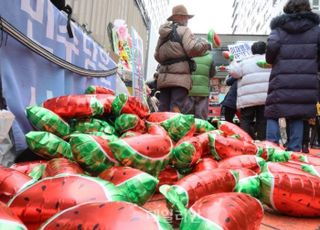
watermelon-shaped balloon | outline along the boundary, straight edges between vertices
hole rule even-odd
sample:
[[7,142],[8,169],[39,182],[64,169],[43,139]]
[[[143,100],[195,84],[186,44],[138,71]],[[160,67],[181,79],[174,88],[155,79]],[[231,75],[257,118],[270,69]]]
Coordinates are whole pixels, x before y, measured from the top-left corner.
[[68,142],[67,142],[55,135],[48,132],[38,131],[31,131],[25,135],[28,146],[33,152],[42,157],[50,159],[60,157],[65,157],[69,159],[73,159],[71,148]]
[[146,127],[144,121],[134,114],[122,114],[116,118],[115,123],[115,127],[118,133],[123,133],[127,131],[132,131],[136,132],[145,133],[146,131]]
[[111,114],[111,109],[112,103],[115,97],[111,95],[97,94],[86,94],[84,95],[74,95],[62,96],[46,100],[43,104],[43,108],[44,107],[52,111],[60,116],[64,118],[83,118],[91,116],[100,116],[104,114]]
[[22,162],[16,163],[10,166],[10,168],[11,168],[18,171],[23,173],[23,174],[27,175],[35,180],[37,180],[41,178],[44,172],[47,162],[48,161],[41,160],[39,161],[34,161]]
[[22,223],[19,219],[4,203],[0,202],[0,229],[7,230],[27,230],[26,226]]
[[231,192],[235,188],[237,181],[237,175],[234,175],[232,171],[225,169],[214,169],[210,171],[207,170],[193,173],[186,176],[181,179],[172,186],[164,185],[160,187],[160,191],[172,205],[179,208],[180,204],[185,207],[189,207],[195,203],[199,199],[207,195],[214,194],[212,193]]
[[163,170],[168,163],[171,156],[172,148],[172,142],[168,136],[152,135],[148,134],[144,134],[139,136],[129,137],[110,142],[109,145],[115,157],[122,165],[131,167],[136,168],[149,173],[153,175],[157,176],[161,170]]
[[265,165],[265,160],[262,158],[258,157],[254,155],[239,155],[241,156],[236,156],[222,160],[223,161],[219,162],[219,168],[230,169],[245,168],[250,169],[257,173],[259,173],[261,172],[261,168]]
[[64,158],[56,158],[49,161],[48,162],[43,175],[43,179],[45,177],[52,177],[61,174],[84,174],[84,172],[83,170],[77,163]]
[[102,172],[99,177],[103,179],[111,182],[125,194],[126,194],[130,202],[142,205],[152,196],[156,189],[158,182],[156,178],[140,170],[129,167],[119,167],[115,166]]
[[186,136],[193,136],[192,130],[193,131],[195,131],[195,123],[194,116],[192,115],[186,115],[178,113],[164,112],[157,112],[152,114],[147,118],[147,122],[148,122],[161,125],[168,133],[172,140],[177,141]]
[[148,124],[148,133],[154,135],[158,135],[167,136],[168,134],[166,130],[161,126],[156,124]]
[[290,152],[290,160],[295,161],[302,162],[314,165],[316,166],[320,166],[320,157],[315,156],[308,154],[306,154],[298,152]]
[[271,173],[285,173],[298,174],[308,176],[310,176],[311,175],[307,172],[303,171],[300,167],[301,166],[295,167],[298,165],[290,165],[283,162],[267,162],[267,164],[263,167],[262,171],[264,172]]
[[282,149],[275,144],[271,142],[267,141],[259,141],[254,143],[258,148],[257,156],[261,157],[265,160],[269,160],[270,158],[273,154],[276,149],[280,150]]
[[216,32],[212,29],[211,29],[208,34],[208,42],[212,44],[213,48],[219,48],[221,46],[221,42],[220,38]]
[[261,186],[261,199],[263,202],[279,212],[290,216],[309,217],[320,217],[320,178],[314,176],[285,172],[272,172],[268,171],[260,174]]
[[50,132],[58,136],[63,137],[69,135],[70,131],[70,127],[68,123],[63,120],[63,119],[53,112],[45,108],[38,106],[31,106],[26,108],[26,114],[28,119],[34,127],[41,131],[45,131]]
[[98,136],[83,134],[75,134],[77,135],[72,135],[70,139],[70,143],[75,160],[88,171],[93,173],[98,174],[117,163],[116,159],[114,157],[112,152],[109,147],[109,140],[103,138]]
[[208,132],[198,135],[197,136],[198,139],[202,147],[202,156],[211,155],[210,146],[209,134],[215,134],[220,135],[223,133],[219,130],[215,130]]
[[198,134],[204,133],[207,132],[214,130],[215,130],[215,127],[209,122],[205,120],[201,119],[195,118],[195,125],[196,129],[195,133]]
[[32,178],[16,170],[2,166],[0,166],[0,201],[1,201],[5,203],[10,199],[18,192],[24,188],[30,185],[35,182]]
[[136,205],[125,202],[106,202],[100,201],[98,202],[92,202],[75,206],[57,214],[41,226],[39,230],[68,229],[91,229],[93,230],[98,229],[123,230],[127,229],[134,230],[172,230],[171,225],[164,219],[155,215],[148,211]]
[[258,150],[256,146],[252,143],[247,142],[231,137],[225,137],[221,135],[213,134],[209,134],[210,146],[210,148],[211,152],[216,159],[217,160],[225,159],[228,158],[241,155],[254,155],[256,154]]
[[115,95],[115,92],[112,90],[102,86],[93,85],[89,86],[85,91],[85,94],[106,94]]
[[223,135],[230,136],[234,136],[234,135],[238,137],[239,139],[243,141],[252,142],[253,140],[250,135],[243,130],[238,126],[230,122],[224,121],[219,121],[218,124],[218,128],[225,134]]
[[206,170],[212,170],[218,168],[218,162],[210,157],[205,157],[201,159],[196,165],[192,171],[193,172],[198,172]]
[[222,53],[224,58],[227,60],[229,60],[231,63],[234,59],[234,55],[229,51],[223,51]]
[[188,211],[183,214],[183,218],[180,227],[181,230],[201,230],[224,229],[259,230],[263,217],[263,208],[260,202],[256,199],[246,194],[238,193],[220,193],[203,197],[196,202]]
[[91,177],[80,175],[58,175],[60,176],[46,178],[30,186],[19,192],[16,196],[12,198],[8,204],[11,210],[28,226],[38,226],[55,214],[73,206],[90,201],[113,201],[126,200],[122,193],[111,183],[98,178]]
[[258,198],[260,194],[260,179],[258,175],[253,171],[249,169],[245,168],[240,168],[238,169],[232,169],[235,171],[239,174],[239,180],[234,190],[235,192],[239,192],[248,194],[254,197]]
[[261,60],[256,63],[258,67],[259,66],[261,68],[271,69],[272,67],[272,65],[268,63],[264,60]]
[[139,116],[140,118],[144,118],[149,114],[149,110],[147,106],[141,102],[135,97],[131,96],[127,96],[126,94],[121,94],[117,95],[112,104],[112,111],[115,116],[118,116],[125,113],[128,114],[135,114]]
[[195,164],[196,164],[201,157],[202,155],[202,150],[201,145],[197,137],[192,137],[178,143],[173,150],[173,157],[172,162],[174,167],[178,169],[182,174],[184,174],[189,171],[190,172]]
[[81,119],[77,120],[72,123],[72,129],[75,133],[75,131],[82,133],[86,133],[87,134],[95,132],[100,132],[111,135],[115,133],[115,128],[106,121],[100,119],[92,118],[84,118],[86,119]]

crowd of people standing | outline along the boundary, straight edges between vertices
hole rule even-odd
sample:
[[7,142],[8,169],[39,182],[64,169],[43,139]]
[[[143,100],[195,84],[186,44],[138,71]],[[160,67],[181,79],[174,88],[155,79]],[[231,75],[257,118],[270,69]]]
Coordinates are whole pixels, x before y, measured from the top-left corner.
[[[239,62],[232,61],[228,68],[229,75],[225,83],[231,87],[222,104],[225,119],[231,123],[236,112],[240,110],[240,126],[256,140],[268,140],[279,144],[280,138],[279,118],[285,118],[287,125],[287,138],[286,149],[292,151],[308,151],[305,147],[310,133],[309,122],[313,118],[315,126],[319,126],[319,122],[316,118],[316,107],[319,97],[319,85],[318,74],[320,67],[320,17],[311,11],[309,0],[288,0],[283,9],[283,14],[271,20],[271,32],[266,43],[261,41],[253,43],[251,49],[253,55]],[[188,26],[188,20],[194,16],[189,14],[183,5],[177,5],[172,10],[172,15],[168,18],[168,22],[161,26],[159,32],[159,37],[154,57],[160,65],[157,71],[156,87],[160,92],[159,103],[159,111],[168,111],[194,114],[196,118],[208,119],[209,79],[215,76],[215,67],[210,43],[194,36]],[[256,64],[259,61],[265,61],[270,64],[272,68],[264,68]]]

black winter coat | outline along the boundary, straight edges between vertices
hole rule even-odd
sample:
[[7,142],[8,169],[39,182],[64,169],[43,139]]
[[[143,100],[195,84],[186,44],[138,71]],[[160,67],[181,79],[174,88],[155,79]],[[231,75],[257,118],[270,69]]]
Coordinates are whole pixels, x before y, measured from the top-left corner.
[[234,78],[230,76],[229,75],[226,81],[226,85],[231,86],[227,94],[224,99],[221,103],[222,106],[225,106],[233,109],[237,109],[237,79]]
[[275,18],[271,22],[271,33],[268,38],[266,57],[267,62],[273,65],[269,83],[269,87],[265,110],[265,116],[268,118],[278,118],[282,117],[298,119],[314,117],[316,113],[316,109],[315,105],[318,98],[318,84],[317,75],[319,63],[320,39],[320,29],[319,25],[320,21],[319,16],[311,12],[306,13],[284,14]]

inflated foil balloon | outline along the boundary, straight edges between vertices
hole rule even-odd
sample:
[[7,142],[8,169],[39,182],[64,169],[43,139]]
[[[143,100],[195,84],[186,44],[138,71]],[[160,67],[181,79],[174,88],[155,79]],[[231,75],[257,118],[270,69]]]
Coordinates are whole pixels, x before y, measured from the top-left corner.
[[212,44],[213,48],[219,48],[221,45],[221,41],[217,33],[212,29],[211,29],[208,34],[208,42]]
[[0,202],[0,229],[7,230],[27,230],[26,226],[25,226],[21,221],[4,203]]
[[86,94],[84,95],[74,95],[62,96],[46,100],[43,104],[43,108],[44,107],[52,111],[60,116],[64,118],[80,118],[94,116],[100,116],[104,114],[111,114],[111,109],[112,103],[115,97],[111,95],[99,94]]
[[52,177],[61,174],[84,174],[84,172],[83,170],[77,163],[64,158],[56,158],[49,161],[48,162],[43,175],[43,179],[45,177]]
[[294,152],[276,149],[269,159],[270,161],[277,162],[286,162],[290,160],[293,161],[301,162],[306,163],[317,166],[320,166],[320,157],[313,156],[309,154],[305,154],[298,152]]
[[55,135],[48,132],[38,131],[31,131],[25,135],[28,146],[33,152],[42,157],[49,159],[61,157],[65,157],[69,159],[73,159],[71,148],[68,142],[67,142]]
[[131,167],[136,168],[149,173],[153,175],[157,176],[161,170],[163,170],[168,163],[171,156],[172,148],[172,142],[168,136],[164,136],[147,134],[144,134],[139,136],[129,137],[110,142],[109,146],[115,157],[122,165]]
[[308,176],[310,176],[311,175],[307,172],[303,171],[300,167],[296,167],[296,164],[295,166],[286,164],[287,163],[279,162],[266,162],[268,163],[264,166],[262,171],[264,172],[271,173],[285,173],[298,174]]
[[108,140],[102,137],[98,136],[83,134],[74,134],[76,135],[71,135],[70,142],[75,161],[77,162],[87,170],[92,173],[98,174],[116,164],[117,162],[112,152],[109,147],[110,141],[114,140],[112,138]]
[[134,114],[122,114],[116,118],[115,123],[115,127],[118,133],[123,133],[127,131],[130,131],[144,133],[146,132],[146,129],[145,122],[136,115]]
[[202,150],[201,145],[197,137],[192,137],[180,142],[174,147],[173,152],[172,165],[176,168],[183,174],[184,174],[191,171],[193,167],[198,161],[201,158],[202,154]]
[[225,134],[223,135],[230,136],[235,136],[239,138],[241,140],[249,142],[252,142],[253,140],[250,135],[243,130],[238,126],[230,122],[224,121],[219,121],[218,124],[218,128]]
[[212,193],[231,192],[235,188],[237,181],[237,175],[230,170],[224,169],[214,169],[210,171],[207,170],[193,173],[186,176],[181,179],[172,186],[164,185],[160,187],[160,191],[166,198],[174,207],[179,207],[179,205],[189,207],[195,203],[199,199],[207,195],[214,194]]
[[207,132],[214,130],[215,130],[215,127],[209,122],[205,120],[201,119],[195,118],[195,125],[196,129],[195,133],[198,134],[204,133]]
[[232,62],[234,59],[234,55],[229,51],[223,51],[222,53],[224,58]]
[[210,157],[205,157],[201,159],[196,165],[192,171],[193,172],[198,172],[206,170],[210,170],[218,168],[218,162]]
[[87,119],[82,119],[74,121],[72,125],[72,130],[77,132],[89,134],[95,132],[100,132],[111,135],[115,133],[115,128],[106,121],[94,118],[85,118]]
[[164,112],[156,112],[148,116],[147,121],[147,122],[161,125],[168,133],[172,140],[177,141],[186,136],[193,136],[193,132],[195,131],[195,123],[194,116],[192,115],[186,115],[178,113]]
[[260,174],[261,188],[261,199],[264,203],[268,205],[278,212],[285,214],[289,216],[308,217],[320,217],[320,178],[310,175],[306,175],[287,172],[272,172],[268,171]]
[[150,134],[155,135],[168,136],[168,134],[166,130],[161,126],[156,124],[148,124],[148,127],[147,132]]
[[60,137],[63,137],[69,135],[70,131],[70,127],[68,123],[63,120],[63,119],[53,112],[45,108],[38,106],[31,106],[26,108],[26,114],[28,119],[32,125],[41,131],[45,131],[50,132]]
[[154,214],[136,205],[125,202],[104,202],[100,201],[98,202],[92,202],[76,206],[68,209],[63,212],[57,214],[41,226],[39,230],[46,230],[61,229],[65,230],[82,229],[102,229],[123,230],[127,229],[134,230],[172,230],[171,226],[165,219]]
[[47,163],[47,161],[41,160],[37,161],[33,161],[23,162],[16,163],[10,166],[10,168],[11,168],[18,171],[23,173],[23,174],[27,175],[35,180],[39,180],[42,176],[46,167]]
[[260,194],[260,179],[258,175],[258,174],[251,170],[246,168],[241,168],[239,169],[232,169],[235,171],[239,174],[239,180],[234,190],[235,192],[239,192],[248,194],[254,197],[258,198]]
[[266,163],[264,159],[256,156],[254,155],[239,155],[241,156],[236,156],[229,158],[223,160],[219,162],[219,168],[230,169],[245,168],[250,169],[256,172],[256,173],[260,173],[262,171],[261,169],[265,164]]
[[27,227],[31,226],[34,228],[38,226],[57,213],[81,203],[92,201],[117,201],[126,200],[126,197],[111,183],[98,178],[91,177],[80,175],[58,175],[60,176],[46,178],[28,187],[21,191],[7,203],[10,208],[24,223]]
[[85,91],[85,94],[106,94],[115,95],[115,92],[112,90],[105,87],[94,85],[89,86]]
[[117,95],[112,104],[112,111],[114,115],[118,116],[125,113],[128,114],[135,114],[139,116],[140,118],[144,118],[149,114],[149,110],[147,106],[141,102],[135,97],[131,96],[127,96],[126,94],[121,94]]
[[125,194],[126,194],[130,202],[135,203],[142,206],[153,194],[155,192],[158,182],[156,178],[140,170],[129,167],[119,167],[115,166],[102,172],[99,177],[112,183],[120,190]]
[[221,193],[217,194],[209,195],[200,199],[187,211],[183,212],[183,218],[180,227],[181,230],[199,230],[228,229],[255,230],[259,230],[263,217],[263,208],[260,202],[256,199],[246,194],[238,193]]
[[0,201],[6,203],[17,193],[24,188],[30,185],[35,182],[32,178],[16,170],[2,166],[0,166]]
[[213,134],[209,134],[210,146],[211,153],[212,153],[216,160],[219,160],[228,158],[241,155],[254,155],[258,152],[258,148],[251,142],[242,141],[238,139],[231,137],[225,137],[221,135]]
[[197,136],[198,139],[202,147],[202,156],[211,155],[213,154],[211,154],[210,145],[209,134],[211,134],[222,135],[222,131],[218,130],[215,130],[208,132],[198,135]]
[[261,157],[265,160],[269,160],[272,156],[275,150],[282,150],[281,148],[274,143],[267,141],[258,141],[254,143],[258,148],[259,149],[257,155],[257,156]]

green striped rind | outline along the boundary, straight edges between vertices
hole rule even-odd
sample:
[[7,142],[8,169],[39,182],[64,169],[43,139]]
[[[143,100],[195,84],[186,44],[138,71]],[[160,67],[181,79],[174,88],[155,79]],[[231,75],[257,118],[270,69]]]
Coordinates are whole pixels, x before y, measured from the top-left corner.
[[30,149],[37,154],[46,158],[55,158],[63,156],[64,157],[69,159],[73,159],[73,157],[70,145],[68,143],[57,136],[48,132],[40,131],[32,131],[26,134],[26,141]]
[[92,114],[92,116],[103,115],[104,111],[104,106],[95,96],[90,98],[90,106]]
[[42,164],[35,166],[28,175],[29,176],[35,180],[37,181],[37,180],[41,179],[42,176],[46,168],[46,166]]
[[124,133],[120,136],[120,138],[133,137],[138,135],[140,135],[133,131],[128,131]]
[[161,185],[159,189],[160,193],[164,195],[167,200],[172,206],[175,210],[179,210],[182,214],[184,213],[189,203],[189,199],[187,191],[182,187],[178,185],[168,186],[170,185]]
[[112,111],[114,115],[119,116],[121,113],[122,109],[125,105],[127,103],[128,97],[126,94],[119,94],[119,95],[115,97],[114,101],[112,103]]
[[305,164],[304,163],[301,167],[302,170],[311,174],[315,176],[320,177],[320,175],[316,169],[315,169],[313,165]]
[[85,91],[85,94],[93,94],[97,91],[96,90],[95,86],[91,86],[93,85],[89,86]]
[[159,172],[165,168],[165,167],[168,163],[171,156],[172,150],[169,153],[162,157],[158,158],[152,158],[143,155],[138,152],[130,146],[123,140],[119,139],[120,140],[113,141],[109,143],[109,146],[115,157],[122,165],[129,166],[139,169],[148,173],[155,176],[158,176]]
[[248,194],[254,197],[258,198],[260,194],[260,180],[258,174],[257,176],[253,176],[245,178],[239,180],[235,187],[234,191]]
[[208,121],[196,118],[195,117],[195,121],[196,133],[204,133],[210,131],[215,130],[215,127],[209,122]]
[[285,162],[289,161],[291,152],[287,151],[281,150],[276,149],[276,151],[275,149],[272,155],[271,154],[268,160],[274,162]]
[[221,160],[221,158],[217,152],[216,151],[215,144],[215,140],[217,135],[215,134],[208,134],[209,138],[210,146],[210,151],[216,160],[219,160],[217,161]]
[[27,230],[27,227],[22,224],[20,224],[20,223],[7,220],[1,219],[0,222],[0,229],[7,230]]
[[173,230],[173,228],[168,222],[166,219],[160,216],[152,214],[154,217],[158,222],[158,226],[159,230]]
[[274,181],[274,177],[271,172],[268,171],[270,170],[266,170],[266,171],[260,174],[259,177],[261,185],[260,188],[260,200],[264,203],[276,210],[273,200]]
[[190,164],[196,151],[195,147],[190,143],[188,142],[182,142],[182,143],[173,149],[173,156],[174,158],[173,163],[174,167],[178,169],[179,170],[183,169],[190,168]]
[[167,131],[169,135],[174,141],[178,141],[188,133],[191,129],[194,124],[194,115],[189,115],[177,114],[177,115],[160,123],[163,128]]
[[94,132],[102,132],[106,134],[114,134],[116,129],[107,122],[99,119],[93,118],[87,118],[89,119],[82,120],[78,120],[74,123],[72,127],[73,131],[76,131],[82,133],[86,133],[86,134]]
[[141,173],[120,184],[116,186],[120,190],[125,194],[126,194],[130,202],[135,203],[141,206],[152,196],[156,189],[158,183],[158,179],[146,173]]
[[115,126],[116,130],[120,133],[122,133],[128,130],[132,129],[136,127],[139,121],[139,117],[137,115],[131,114],[121,114],[120,116],[116,118],[115,122]]
[[107,155],[102,148],[90,135],[84,134],[77,134],[72,136],[71,134],[70,143],[75,160],[82,166],[87,170],[93,173],[98,174],[114,165],[116,163],[109,159]]
[[180,230],[223,230],[223,228],[219,225],[210,220],[206,219],[207,218],[202,217],[198,214],[191,208],[190,210],[186,212],[182,219],[180,226]]
[[36,127],[41,131],[45,131],[50,132],[58,136],[63,137],[69,135],[70,131],[70,127],[68,123],[66,122],[56,114],[53,112],[45,108],[38,106],[29,106],[31,107],[27,107],[26,112],[27,117],[31,124]]
[[260,171],[262,171],[262,170],[266,164],[266,162],[263,158],[256,156],[255,158],[258,166],[260,167]]
[[[265,159],[268,160],[272,158],[271,156],[274,154],[275,150],[274,148],[270,147],[263,148],[259,146],[257,146],[257,154],[255,154],[259,157],[262,157],[263,159],[267,158]],[[266,155],[265,157],[263,156],[264,152],[265,151],[266,151]]]

